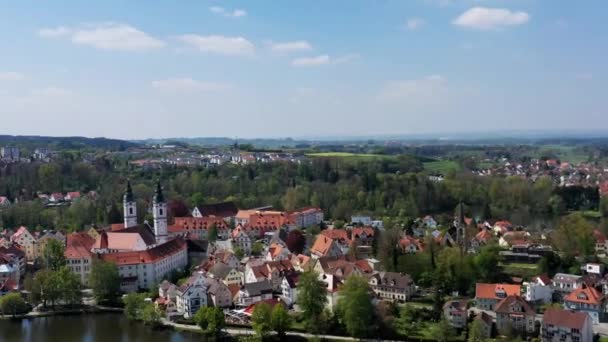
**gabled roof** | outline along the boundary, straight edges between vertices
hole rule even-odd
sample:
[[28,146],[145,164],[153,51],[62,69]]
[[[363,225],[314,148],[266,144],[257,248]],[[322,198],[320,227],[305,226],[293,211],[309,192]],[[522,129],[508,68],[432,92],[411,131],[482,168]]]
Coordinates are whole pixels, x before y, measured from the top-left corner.
[[316,239],[311,249],[311,253],[320,256],[325,256],[330,252],[331,248],[334,243],[334,240],[322,234],[319,234]]
[[402,290],[407,288],[412,285],[413,281],[410,275],[394,272],[380,272],[374,275],[378,281],[378,285]]
[[223,279],[234,269],[229,266],[223,263],[217,263],[209,269],[208,273],[209,273],[216,279]]
[[518,295],[509,295],[496,304],[494,312],[499,313],[513,313],[512,306],[516,305],[520,306],[523,311],[524,315],[535,315],[535,311],[523,298]]
[[564,327],[570,329],[575,329],[582,330],[584,327],[586,321],[589,317],[588,313],[581,311],[576,312],[576,311],[565,310],[557,308],[550,308],[545,311],[543,318],[543,325],[552,325],[558,327]]
[[91,249],[95,243],[95,239],[88,234],[84,232],[74,233],[68,235],[67,238],[66,248],[65,249],[64,254],[67,259],[82,259],[91,257]]
[[262,294],[268,294],[273,292],[273,288],[271,282],[267,280],[262,280],[264,281],[260,281],[251,283],[247,283],[243,285],[244,290],[250,295],[248,296],[258,296]]
[[544,275],[536,276],[534,280],[539,283],[540,283],[544,286],[548,286],[552,285],[552,280],[546,274],[542,274]]
[[595,305],[599,305],[603,302],[604,298],[601,292],[592,287],[583,286],[573,291],[564,297],[564,301],[578,303],[588,304]]

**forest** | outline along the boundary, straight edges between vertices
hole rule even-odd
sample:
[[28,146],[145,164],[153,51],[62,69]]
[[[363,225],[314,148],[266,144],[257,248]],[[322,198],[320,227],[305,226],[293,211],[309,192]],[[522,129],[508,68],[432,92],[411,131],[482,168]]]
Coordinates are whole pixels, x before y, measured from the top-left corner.
[[[351,159],[327,157],[310,159],[300,163],[280,162],[193,168],[169,167],[151,171],[133,167],[127,158],[102,154],[93,162],[82,162],[75,153],[65,153],[51,163],[26,163],[8,164],[0,168],[0,194],[17,203],[0,211],[0,226],[11,228],[21,225],[39,229],[60,228],[75,232],[90,224],[102,225],[119,222],[122,216],[120,201],[127,179],[131,180],[142,218],[145,218],[156,180],[160,179],[169,200],[173,216],[187,215],[192,206],[223,201],[233,201],[241,208],[251,208],[270,205],[277,209],[293,210],[300,207],[315,206],[322,208],[327,219],[348,220],[352,214],[367,214],[383,219],[389,224],[410,222],[419,216],[432,214],[441,222],[449,222],[458,203],[464,201],[467,215],[480,219],[507,219],[518,225],[524,225],[533,229],[551,226],[557,218],[571,211],[598,210],[600,205],[596,188],[558,188],[552,179],[542,177],[535,182],[519,177],[503,177],[477,176],[467,171],[465,162],[459,171],[450,171],[442,182],[432,181],[423,166],[422,159],[411,155],[400,155],[394,158]],[[69,206],[48,209],[37,199],[37,193],[68,192],[66,191],[96,192],[96,198],[85,197]]]

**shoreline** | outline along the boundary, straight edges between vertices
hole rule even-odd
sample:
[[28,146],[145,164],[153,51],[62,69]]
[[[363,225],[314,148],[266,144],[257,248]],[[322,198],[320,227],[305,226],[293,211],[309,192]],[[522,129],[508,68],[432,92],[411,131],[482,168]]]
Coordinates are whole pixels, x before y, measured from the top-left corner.
[[110,313],[124,313],[124,308],[118,308],[98,306],[88,306],[83,308],[73,309],[55,310],[40,312],[28,312],[27,314],[14,316],[10,315],[0,315],[0,319],[16,320],[23,319],[37,318],[53,316],[70,315],[85,315],[89,314]]

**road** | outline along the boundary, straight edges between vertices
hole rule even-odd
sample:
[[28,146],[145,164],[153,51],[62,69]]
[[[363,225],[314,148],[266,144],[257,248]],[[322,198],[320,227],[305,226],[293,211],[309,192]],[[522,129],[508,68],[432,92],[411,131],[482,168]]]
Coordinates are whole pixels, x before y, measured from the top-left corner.
[[[385,340],[377,339],[358,339],[350,337],[339,336],[329,335],[315,335],[306,333],[294,332],[287,332],[286,335],[289,336],[297,336],[307,338],[317,337],[323,339],[327,339],[347,341],[362,341],[375,342],[379,341],[392,342],[400,342],[398,341]],[[200,332],[201,329],[197,326],[180,324],[171,322],[164,318],[162,318],[161,321],[164,325],[169,326],[183,330],[196,332]],[[226,328],[222,330],[229,335],[254,335],[255,333],[252,329],[232,328]]]

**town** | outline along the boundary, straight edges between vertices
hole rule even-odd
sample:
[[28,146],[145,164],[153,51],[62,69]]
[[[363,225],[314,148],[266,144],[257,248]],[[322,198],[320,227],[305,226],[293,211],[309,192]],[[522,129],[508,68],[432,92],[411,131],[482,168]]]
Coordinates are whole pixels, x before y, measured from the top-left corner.
[[[199,331],[214,337],[232,329],[249,329],[261,338],[291,334],[329,335],[431,341],[538,339],[542,341],[588,341],[608,335],[608,277],[605,266],[608,243],[603,222],[594,219],[608,215],[605,168],[582,163],[576,165],[551,161],[512,165],[504,159],[499,170],[466,169],[464,174],[426,177],[429,187],[443,187],[452,182],[465,184],[470,176],[513,182],[513,176],[546,195],[549,211],[541,215],[558,216],[555,225],[538,224],[519,215],[501,216],[507,212],[497,204],[481,206],[471,198],[461,197],[453,209],[436,215],[424,213],[418,203],[400,202],[395,206],[397,217],[369,215],[371,211],[309,205],[297,197],[306,189],[290,184],[276,209],[273,205],[240,208],[233,199],[221,202],[203,199],[197,192],[187,201],[172,199],[163,185],[173,181],[163,176],[154,180],[151,188],[121,176],[115,179],[121,197],[109,199],[110,212],[100,221],[64,229],[77,221],[60,221],[50,228],[19,225],[18,207],[46,212],[88,210],[104,200],[103,190],[56,192],[35,192],[34,196],[0,196],[3,227],[0,234],[0,308],[6,316],[36,315],[78,308],[122,308],[129,319],[142,321],[154,327],[164,326]],[[303,160],[294,164],[304,176],[309,164],[326,167],[323,161]],[[216,164],[217,169],[251,167],[241,163]],[[162,171],[166,166],[141,169],[146,174]],[[3,160],[10,156],[19,152],[3,148]],[[593,200],[599,204],[597,214],[589,215]],[[269,166],[292,162],[287,160],[271,160]],[[41,168],[54,161],[33,162]],[[171,196],[180,196],[173,184]],[[572,211],[575,205],[588,211]],[[196,166],[208,171],[208,165]]]

